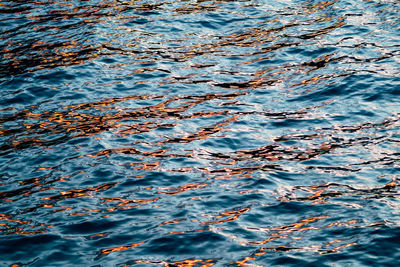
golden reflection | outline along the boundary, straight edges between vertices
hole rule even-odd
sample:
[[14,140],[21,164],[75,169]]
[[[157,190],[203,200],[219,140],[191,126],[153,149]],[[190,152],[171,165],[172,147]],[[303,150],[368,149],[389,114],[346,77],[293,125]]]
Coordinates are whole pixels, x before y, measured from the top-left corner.
[[[200,168],[198,169],[207,175],[211,175],[214,176],[216,180],[225,179],[229,179],[234,178],[243,179],[251,177],[251,174],[257,171],[272,172],[278,170],[282,170],[282,169],[279,165],[267,164],[266,165],[252,166],[246,167],[226,168],[228,167],[215,169],[207,167],[208,168]],[[233,165],[236,162],[232,162]]]
[[[141,95],[104,99],[101,101],[64,107],[65,111],[57,112],[46,112],[41,114],[37,114],[30,112],[18,113],[8,117],[1,118],[0,123],[18,119],[25,120],[37,121],[37,123],[25,123],[20,127],[16,129],[8,129],[1,124],[2,131],[0,132],[1,136],[10,136],[10,138],[0,149],[6,153],[16,149],[24,149],[33,146],[42,146],[46,147],[56,144],[63,143],[73,138],[96,135],[106,131],[116,131],[121,135],[136,134],[153,130],[162,127],[174,127],[172,123],[146,122],[131,123],[121,122],[127,120],[169,118],[177,120],[182,120],[200,117],[210,117],[224,115],[228,115],[228,111],[208,112],[197,112],[188,115],[184,115],[189,109],[204,102],[217,99],[224,100],[230,100],[247,93],[232,93],[230,94],[209,94],[188,96],[172,97],[164,101],[154,105],[136,109],[120,108],[111,107],[110,112],[103,115],[92,115],[88,113],[83,113],[84,110],[96,108],[105,108],[110,105],[123,101],[153,99],[153,100],[162,99],[164,96]],[[206,127],[184,139],[171,139],[159,142],[158,145],[171,142],[188,142],[207,138],[212,134],[223,130],[223,126],[227,125],[239,117],[236,115],[214,126]],[[98,155],[102,155],[122,151],[118,149],[100,152]],[[175,103],[179,106],[171,107],[167,106]],[[23,137],[27,135],[31,137]],[[133,148],[131,152],[135,152]],[[158,153],[165,153],[161,151]]]
[[239,216],[245,213],[246,212],[250,211],[250,208],[244,208],[242,209],[233,211],[229,211],[220,213],[220,215],[215,216],[216,220],[203,221],[202,223],[205,224],[215,224],[222,223],[226,222],[233,221],[239,218]]
[[[255,260],[259,257],[265,255],[267,251],[280,252],[288,252],[293,250],[307,252],[312,252],[320,254],[336,253],[345,248],[352,246],[357,245],[357,242],[347,242],[343,240],[333,240],[317,244],[313,244],[308,246],[294,246],[298,240],[302,240],[303,236],[297,236],[297,234],[307,230],[311,230],[316,231],[324,229],[328,227],[370,227],[374,224],[362,226],[362,225],[355,226],[359,222],[356,220],[352,220],[345,222],[333,222],[328,225],[316,226],[306,226],[331,217],[327,216],[316,216],[304,219],[298,222],[282,226],[262,229],[254,228],[248,228],[248,230],[255,230],[269,233],[271,236],[261,241],[248,241],[247,244],[253,246],[263,245],[269,242],[277,241],[281,238],[295,240],[291,242],[286,242],[291,246],[285,245],[263,246],[256,249],[250,256],[245,256],[243,259],[230,263],[239,266],[248,266],[249,262]],[[343,244],[333,247],[333,244],[340,244],[339,243]]]
[[140,169],[148,171],[156,170],[160,165],[160,162],[131,162],[133,163],[129,163],[129,165],[134,166],[139,166],[135,168],[133,168],[138,170]]
[[48,180],[49,175],[45,175],[40,177],[22,180],[17,181],[19,184],[24,186],[13,190],[0,192],[0,198],[10,202],[14,202],[13,197],[24,196],[28,196],[34,193],[38,192],[42,192],[52,189],[47,186],[59,182],[64,182],[66,179],[82,172],[80,171],[67,176],[63,176],[55,179]]
[[179,7],[175,8],[174,11],[175,12],[178,14],[184,14],[197,12],[208,11],[215,11],[217,8],[214,3],[205,4],[201,4],[202,1],[198,1],[200,2],[188,3],[184,4]]
[[141,245],[145,243],[146,242],[140,242],[136,243],[127,245],[119,246],[120,247],[110,248],[103,249],[99,252],[103,255],[107,255],[107,254],[119,251],[122,251],[130,249]]
[[49,225],[47,226],[43,224],[40,224],[36,225],[29,221],[24,221],[13,219],[9,216],[5,214],[0,214],[0,235],[34,235],[49,232],[48,228],[50,228],[53,226]]
[[356,242],[352,242],[350,243],[349,243],[333,248],[319,251],[319,255],[320,254],[337,253],[338,252],[342,249],[345,248],[359,244]]
[[10,217],[5,214],[0,214],[0,221],[6,221],[13,222],[21,224],[27,224],[31,223],[29,221],[25,221],[15,220],[11,219]]
[[173,220],[165,221],[163,222],[158,225],[159,227],[167,224],[175,224],[186,220],[184,219],[177,219]]
[[170,267],[174,266],[179,267],[192,267],[196,266],[207,267],[213,266],[218,260],[219,259],[206,259],[208,260],[200,259],[190,259],[186,260],[173,262],[159,261],[142,260],[138,260],[134,261],[137,263],[150,264],[160,265],[161,264],[165,266],[166,267]]
[[208,183],[193,183],[189,184],[183,185],[177,188],[178,189],[173,189],[169,191],[159,191],[158,193],[166,194],[169,195],[173,195],[181,193],[186,191],[189,190],[200,188],[204,187],[208,185]]
[[[380,123],[367,122],[350,125],[332,125],[303,132],[290,132],[280,136],[271,136],[268,126],[261,130],[265,143],[249,144],[256,146],[248,149],[229,149],[224,152],[202,151],[197,142],[230,134],[240,128],[242,118],[250,121],[261,118],[264,123],[287,123],[287,121],[328,118],[330,123],[335,114],[322,114],[328,103],[297,109],[283,108],[278,112],[265,111],[266,104],[255,105],[239,100],[270,89],[300,95],[320,88],[323,83],[334,82],[353,73],[342,71],[329,74],[329,66],[343,62],[337,53],[319,54],[301,62],[277,63],[281,52],[318,46],[315,42],[324,36],[345,26],[345,18],[331,15],[332,8],[337,1],[309,1],[303,6],[283,11],[305,15],[304,20],[290,19],[287,14],[275,19],[264,19],[270,14],[258,16],[254,25],[232,29],[221,35],[211,31],[206,38],[188,34],[175,39],[162,38],[164,45],[158,41],[159,33],[146,31],[139,26],[122,25],[141,17],[140,12],[168,11],[168,17],[217,11],[228,0],[159,2],[151,4],[133,1],[104,1],[94,4],[90,1],[80,1],[80,5],[60,1],[32,2],[32,10],[23,10],[25,22],[21,26],[30,30],[26,34],[45,32],[50,34],[48,40],[29,38],[23,42],[11,38],[13,31],[2,32],[0,38],[6,42],[0,51],[2,55],[0,75],[13,76],[23,73],[81,64],[98,59],[129,57],[129,63],[108,64],[106,68],[119,72],[112,79],[95,85],[105,89],[127,78],[134,80],[133,84],[151,84],[160,95],[150,94],[106,98],[91,102],[65,106],[55,111],[36,112],[40,105],[0,118],[0,154],[16,153],[33,147],[52,148],[76,138],[89,137],[91,141],[108,143],[93,151],[86,151],[74,157],[101,164],[103,160],[126,168],[130,173],[126,177],[146,178],[146,172],[165,171],[199,174],[204,180],[182,184],[145,186],[153,195],[146,199],[136,199],[134,194],[127,199],[110,189],[115,188],[121,181],[85,188],[71,189],[70,185],[60,186],[59,182],[69,181],[70,175],[51,179],[51,175],[17,180],[12,190],[0,192],[0,199],[10,202],[19,197],[28,199],[31,204],[37,196],[43,203],[34,203],[19,215],[30,215],[39,209],[49,212],[64,212],[72,220],[81,220],[100,215],[106,218],[113,212],[122,216],[126,210],[148,205],[157,212],[166,204],[162,200],[182,197],[182,201],[205,201],[205,197],[192,195],[224,179],[245,179],[287,171],[294,165],[300,169],[299,173],[315,170],[350,173],[373,164],[395,164],[399,156],[379,148],[382,157],[369,161],[360,161],[342,166],[300,165],[301,161],[312,164],[312,159],[321,159],[324,155],[345,154],[352,147],[376,146],[383,142],[398,142],[392,133],[379,135],[382,131],[396,129],[399,121],[398,114]],[[336,239],[304,246],[301,242],[328,229],[379,227],[387,222],[374,222],[363,225],[363,220],[352,218],[334,221],[334,217],[322,214],[273,226],[245,229],[257,232],[258,238],[247,240],[228,234],[224,234],[250,250],[250,254],[233,263],[239,266],[254,266],[250,263],[269,253],[299,251],[323,254],[337,253],[358,243],[353,240]],[[397,197],[398,181],[394,179],[384,185],[368,188],[337,183],[295,186],[277,198],[279,202],[300,202],[305,205],[319,205],[344,197],[371,199]],[[233,210],[224,207],[222,212],[193,219],[158,216],[152,223],[168,235],[207,231],[214,227],[221,228],[230,222],[238,223],[251,212],[248,202]],[[0,214],[0,235],[37,235],[48,232],[51,225],[38,224],[5,214]],[[170,266],[214,266],[219,259],[189,259],[172,262],[136,259],[136,263]],[[197,95],[161,95],[171,91],[184,85],[194,91],[205,85],[210,92]],[[81,209],[57,204],[84,198],[98,200],[94,207]],[[100,257],[116,252],[132,249],[147,243],[143,241],[99,250]],[[200,163],[194,167],[169,164],[168,160],[177,158],[190,159]],[[101,36],[92,29],[104,27],[107,32],[102,41],[82,40],[86,36]],[[208,123],[189,133],[186,126],[199,118]],[[61,166],[43,167],[34,166],[35,171],[46,172],[60,171]],[[181,229],[183,222],[199,224],[202,229],[193,230]],[[223,64],[209,62],[228,61],[237,57],[231,71]],[[137,78],[158,73],[165,75],[154,80]],[[95,233],[86,238],[100,239],[112,233]],[[46,5],[53,7],[47,14],[35,14]],[[135,162],[118,162],[118,154]],[[258,191],[238,188],[240,195]],[[113,19],[116,27],[111,30],[105,23]],[[126,39],[127,32],[141,32],[136,36]],[[151,13],[148,20],[157,21],[160,17]],[[68,81],[64,85],[71,90],[72,81]],[[8,186],[6,177],[1,185]],[[168,231],[176,225],[178,231]],[[165,91],[158,86],[171,87]],[[141,134],[150,136],[140,140]],[[77,28],[83,32],[76,35]],[[58,192],[59,187],[67,189]],[[105,140],[110,135],[111,141]]]
[[[141,206],[144,204],[151,203],[156,201],[160,198],[156,197],[151,199],[127,199],[115,197],[105,197],[100,199],[102,199],[102,204],[108,203],[110,203],[106,205],[114,205],[114,206],[115,207],[94,209],[88,208],[83,209],[90,212],[87,212],[70,213],[71,216],[76,215],[80,215],[84,214],[91,215],[95,213],[108,213],[113,212],[119,210],[126,210],[136,208]],[[104,215],[104,217],[107,217],[111,215],[109,215]],[[117,202],[117,204],[114,204],[114,202]]]
[[314,228],[310,227],[302,227],[312,222],[317,221],[323,219],[330,218],[327,216],[316,216],[310,218],[304,219],[297,223],[287,225],[275,228],[270,229],[274,231],[275,231],[279,234],[285,233],[296,232],[304,231],[309,230]]
[[107,233],[102,233],[90,235],[89,237],[92,238],[104,237],[109,235],[111,233],[109,232],[105,232]]
[[314,4],[310,6],[305,6],[306,11],[308,11],[308,13],[312,13],[317,11],[326,9],[326,8],[331,6],[338,2],[336,1],[338,0],[333,0],[335,1],[322,1]]
[[[19,47],[21,51],[7,48],[3,49],[5,57],[9,59],[7,63],[8,72],[21,72],[79,64],[102,57],[108,57],[122,55],[128,55],[138,60],[148,58],[147,62],[156,62],[159,55],[168,54],[169,59],[180,62],[194,57],[206,54],[215,54],[229,47],[258,47],[260,51],[250,54],[240,54],[241,57],[247,57],[251,55],[263,55],[261,59],[256,59],[252,62],[269,59],[266,53],[286,47],[296,46],[302,44],[298,42],[280,42],[280,39],[287,39],[284,33],[286,30],[306,24],[311,25],[325,21],[336,20],[337,22],[325,28],[316,30],[311,33],[293,36],[300,39],[306,39],[325,34],[344,25],[343,18],[334,18],[323,13],[319,18],[310,19],[304,22],[300,21],[293,21],[276,27],[266,28],[265,25],[276,23],[279,19],[268,20],[256,23],[264,25],[247,29],[241,32],[223,36],[219,36],[215,42],[194,44],[190,47],[170,47],[166,52],[164,48],[155,48],[143,51],[129,49],[136,46],[135,42],[142,43],[141,36],[137,37],[129,44],[122,47],[109,43],[121,38],[122,33],[114,32],[107,33],[111,42],[93,43],[85,42],[73,36],[61,42],[48,41],[35,39],[25,45],[9,43],[7,47]],[[107,1],[103,3],[93,4],[88,3],[77,6],[69,5],[61,5],[56,1],[52,1],[48,4],[53,6],[50,14],[32,15],[26,16],[35,31],[53,31],[60,30],[59,26],[47,25],[61,20],[72,23],[65,23],[62,30],[72,30],[76,28],[83,28],[87,34],[93,34],[89,26],[93,26],[102,22],[101,18],[116,19],[122,23],[138,16],[128,15],[127,10],[148,11],[163,9],[169,2],[160,2],[156,4],[147,4],[134,1]],[[189,3],[185,1],[173,9],[176,15],[189,13],[214,11],[220,7],[221,1],[213,1],[207,4],[201,2]],[[304,12],[311,13],[326,9],[333,5],[336,1],[326,1],[309,6],[301,7],[305,8]],[[239,84],[237,88],[248,88],[271,84],[274,80],[262,79],[262,81],[253,81],[246,84]],[[152,67],[135,69],[130,75],[161,70]],[[120,26],[115,28],[123,32],[128,30],[126,26]],[[24,51],[30,54],[26,57],[15,57]],[[34,8],[40,8],[41,4],[35,1]],[[274,42],[276,43],[268,47],[263,46]],[[184,40],[188,38],[180,38]]]
[[58,200],[72,198],[78,198],[90,196],[90,194],[96,192],[110,189],[111,188],[118,184],[118,182],[113,182],[115,183],[106,183],[96,187],[92,188],[87,188],[75,190],[60,191],[58,195],[56,195],[48,197],[44,197],[41,199],[50,200]]
[[275,235],[277,236],[272,236],[261,241],[249,241],[248,244],[251,245],[259,245],[264,244],[268,242],[276,240],[282,238],[286,238],[289,236],[287,235]]
[[219,132],[225,130],[229,130],[222,127],[228,125],[232,122],[237,120],[239,116],[236,115],[232,117],[225,120],[224,121],[213,126],[203,127],[196,133],[190,134],[188,136],[180,138],[172,138],[156,143],[156,145],[160,145],[168,143],[187,143],[191,142],[195,140],[201,140],[209,138],[211,135]]
[[[241,266],[246,267],[250,265],[250,266],[254,266],[251,264],[251,265],[246,262],[256,259],[256,257],[244,257],[244,259],[242,260],[237,261],[233,263],[230,263],[235,265],[237,266]],[[255,266],[257,266],[256,264]]]
[[105,197],[101,198],[103,202],[101,203],[116,202],[117,202],[116,206],[112,208],[108,208],[104,210],[101,210],[101,212],[111,212],[119,209],[124,210],[133,208],[141,206],[143,204],[147,203],[151,203],[156,201],[160,198],[156,197],[151,199],[126,199],[114,197]]
[[[394,190],[398,185],[395,178],[384,186],[379,186],[369,189],[358,188],[348,185],[344,184],[332,183],[310,186],[295,186],[289,196],[281,197],[277,197],[283,201],[315,201],[314,204],[323,203],[322,200],[326,201],[327,199],[334,198],[338,198],[344,196],[360,196],[368,199],[371,198],[379,198],[387,196],[397,192]],[[296,191],[303,192],[311,194],[307,196],[296,196]]]
[[[166,3],[161,2],[153,5],[147,4],[142,4],[136,1],[104,1],[100,3],[73,5],[56,1],[46,1],[46,6],[52,6],[48,12],[40,14],[37,11],[43,8],[44,3],[36,1],[30,3],[30,7],[25,17],[28,22],[24,24],[28,29],[32,29],[32,36],[36,36],[35,33],[45,31],[56,40],[61,39],[61,41],[45,41],[38,38],[33,38],[26,40],[23,45],[19,40],[14,43],[9,42],[3,50],[4,58],[9,60],[2,66],[6,69],[2,71],[11,74],[16,74],[63,66],[82,64],[86,62],[100,57],[113,55],[121,53],[120,49],[114,50],[108,48],[107,43],[101,44],[92,44],[87,40],[78,37],[74,34],[74,29],[78,28],[85,32],[78,35],[83,36],[93,34],[93,30],[89,27],[101,23],[106,18],[118,18],[119,21],[129,20],[132,16],[123,13],[129,10],[134,9],[138,11],[149,11],[157,9]],[[71,32],[72,34],[66,34],[59,39],[57,33],[62,30],[64,32]],[[11,35],[12,31],[4,31],[2,35]],[[62,20],[64,25],[59,26],[58,22]],[[14,11],[10,8],[10,12]]]

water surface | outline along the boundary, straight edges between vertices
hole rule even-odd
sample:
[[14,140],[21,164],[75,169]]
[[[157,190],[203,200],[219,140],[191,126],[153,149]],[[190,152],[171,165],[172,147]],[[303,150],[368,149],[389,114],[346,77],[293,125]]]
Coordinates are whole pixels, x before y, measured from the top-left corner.
[[362,1],[358,0],[316,1],[290,0],[214,1],[64,0],[0,1],[0,266],[341,266],[394,266],[400,259],[400,196],[399,192],[400,144],[400,2],[395,0]]

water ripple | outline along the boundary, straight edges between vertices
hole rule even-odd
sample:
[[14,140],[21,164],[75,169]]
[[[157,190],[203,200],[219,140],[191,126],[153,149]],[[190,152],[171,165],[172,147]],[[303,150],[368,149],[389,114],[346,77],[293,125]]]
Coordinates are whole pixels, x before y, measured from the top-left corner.
[[339,0],[327,1],[245,1],[216,0],[204,1],[158,1],[82,0],[22,1],[0,0],[0,193],[0,266],[63,266],[78,265],[113,266],[223,266],[358,265],[362,266],[391,265],[398,259],[399,218],[400,118],[399,100],[400,88],[399,2],[390,0],[370,1]]

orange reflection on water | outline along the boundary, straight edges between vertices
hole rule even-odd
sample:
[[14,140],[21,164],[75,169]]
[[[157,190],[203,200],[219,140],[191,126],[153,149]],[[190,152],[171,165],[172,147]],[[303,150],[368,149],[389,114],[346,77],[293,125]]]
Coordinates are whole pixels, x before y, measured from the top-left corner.
[[[248,262],[256,259],[261,256],[266,255],[267,251],[280,252],[289,252],[293,250],[305,252],[314,252],[320,254],[336,253],[345,248],[356,245],[358,242],[349,242],[330,249],[333,243],[343,243],[343,240],[331,240],[331,241],[324,243],[308,245],[309,246],[290,246],[296,244],[296,242],[291,242],[286,245],[279,245],[264,247],[260,247],[249,256],[247,256],[240,260],[230,263],[239,266],[249,266]],[[302,236],[298,237],[292,235],[296,232],[301,232],[307,230],[312,230],[317,231],[329,227],[334,226],[338,227],[343,226],[350,227],[356,223],[356,220],[351,220],[345,223],[335,222],[326,226],[318,227],[304,227],[305,225],[325,219],[330,218],[327,216],[317,216],[304,219],[297,223],[289,224],[284,226],[271,228],[267,229],[272,232],[270,237],[262,241],[248,241],[247,245],[260,245],[280,239],[285,238],[290,238],[293,240],[302,240]]]
[[348,243],[334,248],[324,250],[320,250],[319,253],[320,254],[336,253],[340,251],[341,249],[356,245],[359,243],[355,242],[350,242],[352,243]]
[[228,125],[232,122],[237,120],[239,116],[236,115],[232,117],[227,119],[222,122],[215,125],[206,127],[202,127],[198,132],[191,134],[185,137],[177,138],[170,138],[164,141],[163,141],[156,143],[156,145],[160,145],[168,143],[187,143],[191,142],[195,140],[201,140],[209,138],[211,135],[219,132],[223,130],[228,130],[223,127]]
[[151,199],[126,199],[115,197],[105,197],[101,198],[103,201],[103,203],[113,202],[115,201],[119,203],[114,207],[105,209],[103,212],[109,212],[114,211],[118,209],[129,209],[141,206],[143,204],[147,203],[151,203],[156,201],[160,198],[156,197]]
[[[127,120],[169,118],[177,121],[201,117],[209,117],[225,115],[229,115],[228,111],[195,112],[191,114],[186,114],[189,109],[206,101],[217,100],[231,100],[247,93],[231,93],[229,94],[211,94],[180,96],[173,96],[160,103],[134,109],[113,107],[109,105],[124,101],[139,100],[166,98],[164,96],[138,95],[123,97],[107,98],[96,102],[65,106],[63,111],[53,111],[37,114],[30,111],[16,113],[7,117],[0,118],[0,135],[9,136],[4,145],[0,146],[0,151],[10,152],[14,150],[25,149],[34,146],[49,147],[56,144],[64,143],[73,138],[96,135],[108,131],[114,131],[122,137],[151,131],[155,129],[165,127],[169,128],[174,127],[176,123],[165,123],[148,121],[128,123]],[[235,115],[218,124],[201,128],[198,132],[182,138],[168,138],[155,144],[157,145],[180,142],[184,143],[208,138],[213,134],[225,130],[224,127],[239,117]],[[23,123],[17,128],[9,129],[1,124],[3,122],[13,121],[30,120]],[[120,150],[101,151],[99,155],[115,151],[119,154]],[[89,109],[94,109],[96,116],[89,113]],[[99,110],[106,113],[99,115]]]
[[186,184],[181,186],[174,190],[168,191],[159,191],[158,193],[166,194],[169,195],[173,195],[181,193],[186,191],[189,190],[200,188],[204,187],[208,185],[208,183],[192,183],[190,184]]
[[129,163],[129,165],[134,166],[140,166],[135,168],[133,169],[140,169],[150,171],[157,169],[160,165],[160,162],[131,162],[133,163]]
[[[395,190],[398,185],[396,179],[392,179],[392,180],[383,186],[379,186],[368,189],[362,188],[357,188],[346,184],[330,183],[318,185],[310,186],[295,186],[289,197],[278,197],[278,199],[282,199],[282,201],[298,200],[299,201],[317,201],[313,204],[324,203],[320,201],[332,198],[338,198],[344,196],[361,196],[367,198],[378,198],[386,196],[392,194],[396,194]],[[312,195],[304,196],[300,197],[296,196],[295,191],[298,191],[310,193]]]
[[312,222],[317,221],[323,219],[330,218],[327,216],[314,216],[316,217],[312,217],[305,219],[301,220],[300,222],[287,225],[275,228],[272,228],[272,230],[276,231],[280,234],[282,233],[286,233],[302,231],[313,229],[310,227],[302,227]]
[[0,221],[6,221],[13,222],[21,224],[28,224],[31,222],[27,221],[15,220],[10,218],[10,216],[8,216],[5,214],[0,214]]
[[0,233],[4,235],[34,235],[48,232],[50,230],[46,229],[52,227],[51,225],[47,226],[43,224],[34,225],[29,221],[24,221],[12,219],[11,217],[5,214],[0,214],[0,221],[4,221],[7,223],[0,223]]
[[230,179],[234,177],[235,178],[243,179],[251,177],[251,174],[256,171],[262,171],[266,172],[269,171],[280,170],[281,169],[279,165],[277,165],[265,164],[267,165],[242,167],[232,168],[212,169],[208,167],[206,168],[200,168],[203,172],[209,175],[211,174],[215,176],[216,176],[217,181],[219,179]]
[[206,259],[208,260],[200,259],[190,259],[186,260],[179,261],[173,262],[159,261],[141,260],[134,261],[137,263],[151,264],[158,265],[163,265],[166,267],[192,267],[196,266],[203,267],[208,267],[212,266],[216,263],[218,259]]
[[[273,20],[258,17],[254,25],[233,30],[233,34],[224,35],[214,32],[200,43],[186,46],[195,36],[179,39],[185,45],[172,47],[166,39],[163,48],[155,48],[157,40],[129,38],[131,43],[120,47],[111,43],[94,44],[79,42],[75,37],[61,41],[30,40],[25,43],[10,44],[3,50],[11,74],[83,63],[102,57],[106,58],[121,55],[129,58],[129,63],[109,64],[105,67],[130,72],[112,77],[120,80],[95,85],[106,88],[129,77],[134,80],[142,74],[150,74],[161,71],[169,77],[153,87],[173,83],[179,87],[199,84],[211,90],[228,90],[231,94],[174,95],[138,95],[102,99],[98,101],[67,106],[58,111],[38,113],[28,109],[0,120],[0,136],[8,138],[0,147],[0,152],[9,153],[36,146],[52,148],[78,137],[88,137],[92,141],[111,137],[101,149],[87,152],[88,161],[114,160],[134,173],[135,177],[146,177],[146,171],[162,171],[171,166],[169,159],[180,157],[211,163],[205,167],[182,167],[177,164],[172,167],[181,172],[202,171],[207,180],[257,178],[259,173],[268,175],[272,172],[286,171],[292,165],[328,154],[334,154],[351,146],[365,146],[388,140],[390,136],[383,139],[347,138],[347,134],[361,134],[364,129],[378,130],[396,127],[397,118],[377,124],[367,122],[355,125],[336,125],[320,129],[314,129],[312,133],[288,134],[281,136],[270,136],[270,144],[251,149],[220,153],[197,154],[198,141],[230,134],[231,126],[239,126],[239,118],[246,116],[251,124],[253,118],[261,116],[266,123],[285,122],[293,119],[305,122],[307,118],[333,119],[334,114],[313,114],[317,106],[294,110],[274,112],[259,111],[265,102],[256,107],[236,99],[272,87],[286,92],[286,86],[299,95],[320,88],[322,82],[331,82],[350,74],[312,72],[341,61],[334,53],[317,57],[303,62],[292,62],[266,68],[259,65],[270,66],[280,53],[298,46],[301,51],[303,42],[290,40],[310,40],[306,47],[314,50],[315,40],[345,25],[344,18],[334,18],[331,8],[337,1],[308,2],[303,6],[284,10],[285,14]],[[119,1],[115,0],[93,5],[88,1],[81,6],[53,1],[32,3],[39,6],[50,4],[64,6],[68,10],[52,10],[49,15],[35,15],[28,10],[29,26],[37,32],[48,30],[62,31],[61,26],[45,25],[54,22],[82,19],[65,27],[81,29],[88,34],[98,34],[85,26],[107,30],[109,35],[101,38],[126,40],[126,31],[136,31],[135,27],[117,25],[118,34],[107,28],[107,21],[100,27],[91,27],[107,18],[117,24],[136,20],[135,11],[157,11],[173,3],[159,1],[154,4],[144,4],[139,1]],[[103,206],[73,212],[69,206],[52,212],[70,211],[70,215],[87,217],[70,219],[85,219],[95,212],[104,213],[116,211],[116,216],[124,210],[155,202],[163,207],[158,199],[172,199],[182,193],[183,202],[201,198],[188,193],[200,191],[211,183],[197,182],[180,185],[174,181],[172,187],[162,187],[157,193],[168,195],[146,199],[126,199],[114,192],[115,197],[104,197],[96,192],[108,190],[119,183],[110,183],[91,188],[61,191],[57,195],[41,198],[47,200],[34,208],[55,208],[58,200],[97,196]],[[271,236],[260,236],[259,240],[239,243],[251,246],[268,244],[235,264],[243,266],[250,265],[250,261],[268,253],[297,250],[331,254],[357,243],[339,240],[330,241],[322,250],[322,245],[294,247],[295,242],[277,245],[273,243],[300,238],[296,234],[307,234],[331,227],[361,227],[358,220],[353,218],[318,226],[317,222],[329,216],[315,216],[282,226],[263,229]],[[370,189],[361,189],[341,184],[327,184],[294,187],[292,193],[278,199],[284,201],[312,201],[316,206],[329,199],[352,195],[373,198],[397,196],[392,191],[398,185],[394,180],[383,186]],[[50,183],[63,182],[63,178],[47,182],[48,176],[17,181],[23,188],[7,192],[0,192],[0,198],[10,198],[14,196],[29,196],[33,193],[43,192]],[[225,0],[217,1],[176,1],[171,11],[174,15],[215,11]],[[38,234],[46,230],[28,230],[6,224],[27,225],[31,223],[0,214],[6,232],[14,234]],[[218,61],[236,57],[236,66],[245,68],[250,72],[215,70],[226,65],[196,64],[195,60],[204,58]],[[153,261],[136,261],[147,264],[163,264],[167,266],[213,266],[217,260],[188,259],[175,262]],[[251,208],[222,212],[202,224],[217,224],[236,220]],[[180,71],[170,71],[168,67],[141,67],[137,65],[160,63],[160,58],[170,63],[188,63],[183,76]],[[212,121],[208,126],[195,128],[194,132],[186,132],[186,120],[205,118],[202,122]],[[327,9],[318,19],[287,19],[288,13],[310,14]],[[133,248],[145,242],[100,250],[102,255]],[[186,220],[167,217],[168,221],[154,222],[160,226],[179,223]],[[169,151],[187,145],[191,148],[180,155]],[[148,133],[146,141],[130,142],[140,133]],[[335,166],[307,166],[311,169],[334,170]],[[31,58],[21,60],[24,51],[32,52]],[[153,79],[139,80],[136,84],[153,83]],[[190,231],[180,229],[167,234],[182,234]],[[143,34],[157,36],[156,32],[144,32],[143,28],[137,27]],[[37,171],[50,171],[54,168],[39,167]],[[7,127],[5,122],[16,122],[17,126]],[[117,158],[131,158],[122,164]],[[228,79],[218,80],[219,75],[227,75]],[[139,147],[144,143],[152,152]],[[94,234],[92,237],[102,237],[108,234]],[[257,6],[256,0],[245,4]],[[300,191],[304,194],[300,198],[294,194]],[[382,154],[394,162],[398,159]],[[385,223],[374,223],[368,226],[379,226]],[[124,156],[107,159],[114,154]],[[240,190],[241,195],[252,191]],[[142,45],[144,50],[133,50]],[[346,173],[353,170],[342,168]],[[182,223],[177,226],[188,227]],[[305,35],[298,31],[305,30]],[[367,165],[371,162],[360,162]]]
[[[233,221],[239,218],[239,216],[245,213],[246,212],[250,211],[250,208],[244,208],[239,210],[233,211],[228,211],[220,213],[221,214],[214,217],[217,219],[218,219],[220,220],[215,220],[205,221],[201,223],[208,224],[215,224],[222,223],[226,222]],[[220,219],[221,218],[223,218],[224,219]],[[223,217],[228,217],[226,218]]]
[[100,252],[102,255],[106,255],[113,252],[122,251],[130,249],[141,245],[145,243],[146,242],[138,242],[133,244],[125,245],[113,248],[102,249]]
[[[140,11],[156,9],[164,3],[152,5],[129,1],[102,1],[102,3],[82,3],[77,4],[61,3],[58,1],[48,1],[44,2],[36,1],[31,1],[29,9],[23,7],[23,13],[17,8],[4,9],[8,11],[19,15],[26,14],[23,18],[27,21],[24,25],[31,37],[27,39],[25,38],[23,43],[18,39],[13,42],[6,43],[9,48],[3,48],[4,57],[9,60],[3,63],[4,72],[14,74],[37,71],[37,70],[54,68],[60,66],[66,66],[80,64],[103,56],[117,55],[124,52],[122,49],[114,49],[110,48],[107,42],[98,44],[81,37],[97,33],[92,27],[99,23],[104,22],[104,18],[113,18],[122,21],[138,17],[124,14],[125,11],[134,9]],[[39,32],[46,32],[50,37],[48,41],[41,38],[35,38]],[[17,31],[15,29],[2,32],[5,36],[0,38],[8,40],[7,36]],[[40,12],[44,5],[50,9],[45,12]],[[79,38],[75,32],[76,28],[80,29]],[[64,32],[64,36],[60,36],[59,32]],[[118,37],[116,33],[110,34]],[[60,21],[63,21],[62,26]]]
[[89,237],[91,238],[104,237],[109,235],[111,233],[109,232],[105,232],[107,233],[102,233],[90,235]]
[[119,183],[117,182],[113,182],[115,183],[107,183],[93,188],[89,188],[74,190],[63,191],[59,192],[59,195],[52,196],[48,197],[43,197],[43,199],[50,200],[55,200],[71,198],[78,198],[83,197],[90,196],[90,193],[96,192],[104,190],[107,190],[113,187]]
[[177,219],[173,220],[165,221],[159,224],[158,226],[162,226],[168,224],[175,224],[186,220],[184,219]]
[[[230,264],[235,264],[237,266],[241,266],[245,267],[250,266],[247,262],[252,260],[256,259],[256,257],[251,257],[249,256],[245,257],[243,258],[245,259],[237,261],[233,263]],[[254,265],[251,265],[252,266],[254,266]],[[256,266],[257,266],[256,264],[255,267]]]

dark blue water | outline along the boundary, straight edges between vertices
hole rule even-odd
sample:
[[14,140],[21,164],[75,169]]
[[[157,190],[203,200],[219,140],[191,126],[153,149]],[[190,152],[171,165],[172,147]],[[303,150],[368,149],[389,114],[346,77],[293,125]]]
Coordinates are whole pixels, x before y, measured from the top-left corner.
[[330,1],[274,0],[230,1],[50,0],[0,0],[0,266],[321,266],[396,266],[400,259],[400,3],[396,0],[344,0]]

